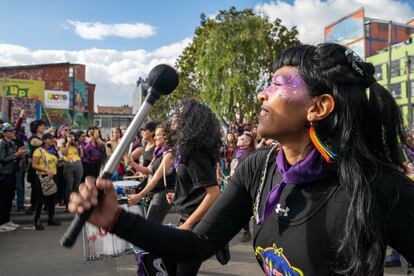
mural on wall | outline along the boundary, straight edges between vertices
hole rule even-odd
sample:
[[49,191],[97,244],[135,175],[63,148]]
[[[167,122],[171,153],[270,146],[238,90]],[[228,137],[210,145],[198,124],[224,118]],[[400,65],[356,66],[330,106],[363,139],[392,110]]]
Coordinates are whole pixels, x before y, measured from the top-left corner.
[[58,127],[63,124],[70,125],[71,125],[72,120],[70,115],[69,110],[59,109],[47,109],[47,112],[50,119],[51,123],[54,127]]
[[86,86],[84,82],[83,81],[75,80],[74,83],[73,107],[74,112],[83,112],[87,111],[88,99],[88,91]]
[[81,112],[74,112],[72,124],[72,128],[79,129],[81,129],[86,130],[88,127],[89,126],[87,118],[85,117],[85,113]]

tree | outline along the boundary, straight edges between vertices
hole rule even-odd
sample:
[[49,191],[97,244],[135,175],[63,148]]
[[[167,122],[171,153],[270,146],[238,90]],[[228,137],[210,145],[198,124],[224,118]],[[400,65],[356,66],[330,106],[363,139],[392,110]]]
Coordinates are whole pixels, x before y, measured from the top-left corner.
[[180,82],[178,90],[163,100],[168,102],[169,108],[173,108],[180,99],[189,97],[199,99],[208,105],[224,122],[228,123],[237,119],[239,123],[245,118],[251,120],[257,117],[259,109],[256,99],[257,93],[270,81],[273,71],[273,63],[282,50],[299,43],[297,31],[295,27],[289,30],[277,19],[273,22],[269,22],[268,18],[255,15],[251,9],[238,11],[233,7],[228,10],[222,10],[214,19],[206,19],[205,14],[201,15],[201,26],[196,29],[192,43],[183,52],[176,62],[176,66],[179,70]]

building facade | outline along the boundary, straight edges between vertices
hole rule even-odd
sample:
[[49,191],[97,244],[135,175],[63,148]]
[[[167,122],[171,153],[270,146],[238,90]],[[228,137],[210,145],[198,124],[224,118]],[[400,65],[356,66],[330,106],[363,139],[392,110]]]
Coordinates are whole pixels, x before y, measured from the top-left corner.
[[389,80],[390,86],[388,89],[396,100],[402,111],[405,123],[412,125],[413,104],[414,100],[412,91],[414,91],[414,42],[413,44],[414,34],[411,38],[404,42],[393,46],[391,53],[391,63],[389,60],[389,52],[385,50],[368,58],[367,61],[373,63],[375,66],[375,76],[379,84],[380,84],[387,88],[388,84],[388,72],[390,72],[390,76]]
[[[84,129],[92,123],[93,115],[95,85],[86,81],[85,76],[85,65],[80,64],[62,63],[56,63],[54,64],[47,64],[20,66],[0,67],[0,77],[2,101],[1,107],[3,118],[12,121],[15,119],[18,109],[26,109],[29,114],[28,119],[34,119],[43,118],[48,124],[56,126],[63,124],[67,124],[75,128],[79,128]],[[35,115],[31,110],[36,110]]]
[[97,112],[94,116],[94,125],[101,129],[102,134],[110,134],[112,128],[118,127],[124,129],[128,127],[134,117],[132,113],[132,107],[127,105],[121,106],[101,106],[97,105]]
[[414,19],[404,24],[402,23],[393,22],[389,20],[385,20],[366,17],[364,9],[362,8],[348,15],[325,27],[324,36],[326,42],[335,42],[347,46],[353,50],[364,59],[377,53],[388,46],[389,42],[393,45],[407,40],[414,31]]

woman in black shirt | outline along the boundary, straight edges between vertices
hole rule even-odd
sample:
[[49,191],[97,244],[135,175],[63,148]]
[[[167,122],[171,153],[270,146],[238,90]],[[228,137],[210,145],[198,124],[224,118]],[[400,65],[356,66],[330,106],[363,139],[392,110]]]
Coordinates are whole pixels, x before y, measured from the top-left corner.
[[[266,274],[295,275],[382,275],[386,246],[390,245],[404,256],[409,263],[414,263],[414,183],[404,175],[403,154],[406,136],[400,110],[389,92],[376,82],[374,76],[374,66],[361,60],[352,50],[335,43],[324,43],[316,46],[298,45],[283,51],[275,65],[275,74],[269,87],[259,93],[258,98],[262,102],[258,131],[261,137],[276,139],[280,144],[280,149],[261,149],[247,158],[237,169],[228,188],[191,233],[149,224],[118,208],[110,181],[98,180],[97,187],[106,191],[106,198],[98,203],[106,208],[96,208],[89,221],[96,225],[103,227],[155,254],[187,261],[206,259],[233,237],[249,219],[254,214],[253,242],[257,259]],[[71,211],[80,213],[97,202],[95,183],[89,181],[83,188],[80,195],[73,195]]]
[[147,213],[147,219],[153,222],[159,223],[161,224],[171,208],[171,206],[167,201],[166,196],[167,192],[174,191],[175,185],[175,179],[176,175],[174,167],[172,166],[173,160],[170,148],[170,128],[168,124],[159,124],[155,131],[155,144],[156,148],[152,160],[148,166],[143,166],[136,163],[131,156],[128,160],[128,163],[138,172],[148,175],[152,175],[151,179],[143,190],[137,194],[131,195],[128,196],[128,203],[131,205],[138,203],[142,198],[146,197],[150,199],[150,201]]

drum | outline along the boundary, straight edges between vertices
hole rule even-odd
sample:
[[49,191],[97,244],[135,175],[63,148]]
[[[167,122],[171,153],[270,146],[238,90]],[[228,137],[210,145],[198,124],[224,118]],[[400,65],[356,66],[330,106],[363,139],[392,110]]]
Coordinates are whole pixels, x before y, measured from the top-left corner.
[[[115,235],[109,233],[105,233],[100,229],[92,225],[93,224],[86,223],[83,229],[83,237],[84,259],[85,261],[89,261],[102,259],[106,257],[112,257],[132,253],[133,245],[130,243],[120,238]],[[128,206],[126,203],[120,206],[129,212],[131,212],[139,215],[145,217],[145,206],[138,204],[139,205]]]
[[143,183],[140,181],[129,180],[125,180],[123,181],[114,181],[113,184],[116,191],[118,195],[126,195],[139,193],[143,188],[141,184]]

